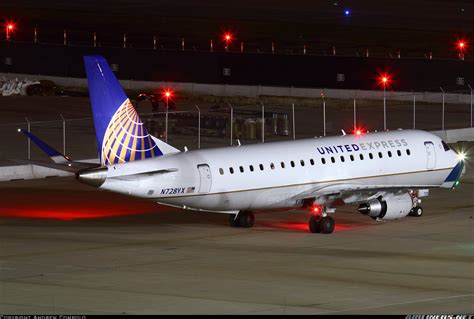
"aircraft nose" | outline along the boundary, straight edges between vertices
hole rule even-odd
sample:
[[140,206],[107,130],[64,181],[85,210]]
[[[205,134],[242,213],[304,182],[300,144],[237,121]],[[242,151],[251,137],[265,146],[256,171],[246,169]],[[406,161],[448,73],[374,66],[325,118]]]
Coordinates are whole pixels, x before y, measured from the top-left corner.
[[76,174],[75,176],[77,180],[85,184],[95,187],[100,187],[105,181],[107,177],[108,169],[107,167],[103,167],[101,168],[96,168],[88,170],[81,171],[77,173]]

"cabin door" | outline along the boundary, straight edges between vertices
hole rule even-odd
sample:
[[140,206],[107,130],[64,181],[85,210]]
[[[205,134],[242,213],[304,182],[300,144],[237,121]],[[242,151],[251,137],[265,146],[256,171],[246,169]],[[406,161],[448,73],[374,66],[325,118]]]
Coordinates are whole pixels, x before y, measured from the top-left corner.
[[202,164],[197,166],[200,174],[200,185],[199,192],[202,193],[206,193],[210,191],[212,182],[211,173],[209,166],[206,164]]

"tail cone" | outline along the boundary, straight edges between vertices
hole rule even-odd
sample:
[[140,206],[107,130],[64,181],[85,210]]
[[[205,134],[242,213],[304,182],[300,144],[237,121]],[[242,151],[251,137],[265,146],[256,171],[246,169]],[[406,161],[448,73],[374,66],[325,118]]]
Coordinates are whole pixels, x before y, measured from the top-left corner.
[[76,173],[76,179],[85,184],[96,187],[100,187],[105,181],[107,177],[108,168],[107,167],[103,167],[101,168],[87,170]]

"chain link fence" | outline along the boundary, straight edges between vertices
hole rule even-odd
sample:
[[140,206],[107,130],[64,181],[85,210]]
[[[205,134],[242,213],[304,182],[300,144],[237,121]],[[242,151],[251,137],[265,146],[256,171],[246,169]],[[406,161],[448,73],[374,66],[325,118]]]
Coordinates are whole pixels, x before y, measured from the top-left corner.
[[[265,103],[261,101],[254,104],[208,103],[197,105],[186,103],[179,105],[179,112],[175,109],[151,113],[140,113],[141,118],[149,133],[182,150],[186,147],[190,149],[217,147],[242,144],[260,143],[334,135],[340,135],[342,130],[350,134],[356,129],[366,132],[380,131],[384,129],[384,112],[383,101],[362,99],[342,100],[321,97],[317,100],[296,101],[292,103]],[[92,118],[64,118],[59,114],[56,119],[45,121],[36,121],[26,118],[22,121],[0,125],[0,160],[17,159],[45,159],[45,155],[27,139],[18,132],[19,127],[30,131],[55,148],[73,159],[84,159],[97,158],[97,142]],[[470,104],[452,103],[434,103],[418,102],[414,93],[412,102],[393,100],[386,100],[386,125],[389,130],[414,128],[429,131],[472,127],[472,99]]]

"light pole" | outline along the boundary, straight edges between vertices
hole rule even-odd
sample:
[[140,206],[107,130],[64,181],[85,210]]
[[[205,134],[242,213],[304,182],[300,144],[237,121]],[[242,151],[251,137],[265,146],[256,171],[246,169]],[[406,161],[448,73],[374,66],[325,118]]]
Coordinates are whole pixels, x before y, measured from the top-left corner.
[[470,126],[473,127],[473,90],[471,86],[469,84],[468,86],[470,90]]
[[293,136],[293,140],[295,140],[295,106],[293,102],[292,105],[292,120]]
[[201,141],[201,116],[200,109],[197,104],[196,106],[195,104],[195,106],[198,111],[198,149],[200,149]]
[[357,120],[356,105],[356,98],[354,98],[353,103],[353,111],[354,115],[353,113],[354,121],[354,131],[358,130],[357,129]]
[[467,46],[465,41],[461,39],[458,43],[458,47],[459,53],[458,55],[461,60],[464,60],[464,50],[466,49],[466,45]]
[[413,129],[416,129],[416,94],[414,94],[413,97]]
[[388,79],[385,75],[382,79],[383,84],[383,88],[384,92],[383,97],[384,115],[384,130],[388,129],[387,128],[386,121],[386,86]]
[[326,108],[324,92],[322,92],[321,95],[323,103],[323,136],[326,136]]
[[165,92],[166,106],[165,123],[165,142],[168,142],[168,121],[169,103],[169,99],[171,95],[172,94],[168,91]]
[[230,108],[230,144],[232,147],[233,143],[233,106],[229,103],[227,103]]
[[66,152],[66,123],[65,119],[62,114],[60,114],[61,120],[62,118],[63,130],[63,153],[65,156]]
[[265,141],[265,111],[265,107],[263,102],[261,101],[259,101],[262,107],[262,125],[261,129],[262,137],[262,143],[266,142]]
[[233,39],[232,34],[229,32],[228,32],[224,34],[223,38],[224,38],[225,45],[225,49],[228,53],[229,49],[229,45],[230,43]]
[[13,32],[14,26],[12,23],[8,23],[6,27],[6,39],[7,41],[11,41],[11,33]]
[[442,93],[442,129],[444,132],[445,126],[445,92],[441,86],[440,89]]

